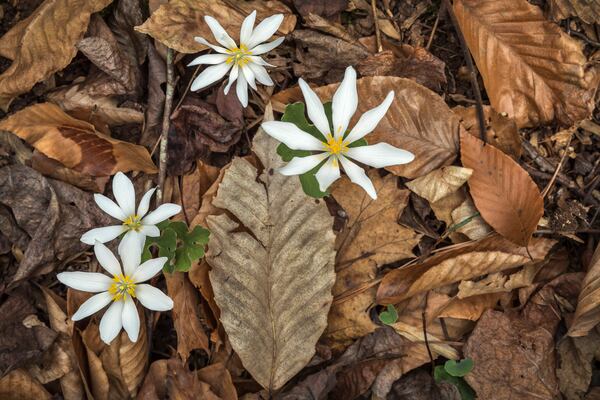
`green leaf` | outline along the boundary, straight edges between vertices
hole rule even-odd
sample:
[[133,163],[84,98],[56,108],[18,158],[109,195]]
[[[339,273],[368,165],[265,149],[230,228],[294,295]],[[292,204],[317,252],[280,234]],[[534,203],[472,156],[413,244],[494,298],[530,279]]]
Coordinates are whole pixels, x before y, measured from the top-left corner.
[[473,359],[468,358],[457,361],[455,360],[449,360],[444,364],[444,368],[447,373],[455,377],[463,377],[472,371],[474,364]]
[[[167,227],[162,229],[160,237],[147,237],[141,259],[142,263],[152,258],[151,248],[157,248],[159,257],[167,257],[170,261],[174,257],[177,246],[177,236],[175,232]],[[169,265],[167,264],[165,264],[165,268]]]
[[456,377],[451,375],[446,371],[444,366],[436,366],[434,370],[434,378],[436,382],[446,381],[456,386],[460,393],[462,400],[473,400],[477,397],[475,392],[462,377]]
[[389,325],[391,325],[397,322],[398,318],[398,314],[396,309],[395,309],[394,305],[390,304],[389,304],[386,311],[382,311],[379,316],[380,321],[384,324]]

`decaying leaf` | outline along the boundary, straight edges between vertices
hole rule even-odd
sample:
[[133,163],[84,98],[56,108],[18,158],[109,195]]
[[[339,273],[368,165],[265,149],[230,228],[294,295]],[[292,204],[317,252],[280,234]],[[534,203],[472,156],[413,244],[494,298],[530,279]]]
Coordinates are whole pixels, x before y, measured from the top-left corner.
[[565,336],[558,344],[557,353],[559,366],[556,368],[556,372],[561,392],[567,400],[578,400],[583,398],[589,387],[592,379],[592,365],[594,357],[598,357],[600,353],[598,346],[600,339],[600,332],[596,329],[589,332],[588,336],[578,337],[573,337]]
[[596,325],[600,322],[600,245],[598,245],[592,257],[588,270],[582,283],[582,287],[579,296],[574,318],[568,332],[569,336],[584,336]]
[[4,400],[50,400],[53,398],[49,392],[37,381],[29,375],[25,370],[17,369],[0,378],[0,397]]
[[526,265],[520,270],[514,273],[509,275],[499,272],[490,274],[483,279],[472,281],[468,280],[464,280],[459,284],[457,296],[460,299],[489,294],[507,292],[531,285],[540,269],[544,267],[545,262],[534,262]]
[[264,170],[259,176],[257,169],[244,159],[235,158],[225,173],[213,204],[232,213],[248,231],[240,231],[239,224],[224,214],[206,218],[211,234],[207,259],[213,268],[210,274],[216,301],[221,311],[221,320],[234,349],[251,375],[264,387],[270,390],[278,389],[306,365],[314,353],[317,340],[325,328],[327,312],[332,301],[331,290],[334,283],[334,237],[331,218],[324,203],[305,196],[298,179],[274,173],[274,169],[284,165],[275,151],[278,143],[260,130],[254,138],[253,150],[262,163]]
[[0,108],[7,110],[12,100],[17,96],[30,90],[34,84],[47,78],[52,74],[62,69],[69,64],[77,52],[75,44],[85,33],[91,14],[100,11],[113,0],[45,0],[29,17],[19,22],[6,34],[0,38],[0,55],[13,60],[11,66],[0,75]]
[[537,186],[526,171],[511,158],[494,147],[483,142],[470,134],[462,133],[461,138],[461,159],[464,166],[473,170],[473,174],[468,181],[472,197],[477,208],[485,221],[493,227],[496,231],[515,243],[526,247],[543,213],[543,199]]
[[232,2],[220,0],[175,0],[162,5],[141,25],[135,28],[139,32],[146,33],[163,44],[179,52],[188,54],[198,52],[207,48],[194,40],[194,36],[202,36],[210,41],[212,34],[203,18],[206,14],[218,20],[234,40],[238,40],[240,27],[244,18],[254,10],[258,11],[256,20],[260,21],[269,16],[280,13],[284,14],[284,20],[279,28],[278,33],[284,35],[292,31],[296,23],[296,17],[287,6],[277,0],[265,2],[259,1]]
[[406,182],[406,186],[415,193],[433,203],[449,195],[457,190],[469,179],[473,172],[471,169],[454,166],[447,166],[433,171],[412,181]]
[[[408,79],[393,77],[370,77],[357,80],[357,87],[359,102],[357,110],[349,126],[352,127],[363,113],[379,105],[391,89],[395,91],[395,99],[388,111],[373,132],[365,137],[370,144],[384,142],[409,151],[415,154],[415,160],[410,163],[385,168],[395,174],[409,178],[416,178],[426,174],[439,167],[451,164],[455,159],[458,153],[460,123],[459,117],[453,114],[441,97],[428,89]],[[299,87],[295,87],[276,94],[273,98],[274,110],[282,112],[287,104],[303,100]],[[331,100],[338,84],[332,84],[314,89],[323,102]]]
[[479,215],[479,213],[470,197],[467,197],[463,203],[451,212],[452,219],[456,227],[455,231],[463,234],[472,240],[476,240],[481,239],[488,235],[492,230],[490,226]]
[[547,20],[540,9],[525,0],[508,0],[499,2],[494,0],[461,0],[454,2],[453,7],[461,29],[483,79],[487,94],[494,109],[515,119],[519,127],[534,126],[557,120],[562,124],[568,126],[589,116],[594,107],[594,95],[596,88],[596,73],[594,69],[586,70],[586,58],[582,51],[582,44],[565,33],[555,24]]
[[84,121],[75,119],[66,114],[57,106],[51,103],[39,103],[26,108],[14,114],[0,122],[0,129],[10,131],[26,141],[39,151],[51,158],[59,161],[67,167],[94,176],[105,176],[115,174],[116,172],[141,171],[151,174],[158,172],[147,150],[141,146],[111,138],[97,131],[94,126]]
[[560,20],[572,17],[578,17],[583,21],[589,24],[600,23],[600,2],[597,0],[549,0],[550,9],[550,13],[555,20]]
[[413,250],[421,236],[397,222],[408,202],[408,191],[397,189],[397,178],[390,174],[382,179],[374,169],[368,174],[378,193],[378,200],[373,200],[364,192],[356,192],[356,186],[347,178],[343,178],[332,187],[332,195],[345,211],[348,219],[347,224],[337,238],[336,245],[337,250],[336,263],[336,283],[333,289],[335,299],[329,314],[326,336],[338,346],[343,346],[352,340],[374,331],[378,326],[370,319],[369,310],[375,300],[376,288],[374,284],[379,267],[397,261],[414,257]]

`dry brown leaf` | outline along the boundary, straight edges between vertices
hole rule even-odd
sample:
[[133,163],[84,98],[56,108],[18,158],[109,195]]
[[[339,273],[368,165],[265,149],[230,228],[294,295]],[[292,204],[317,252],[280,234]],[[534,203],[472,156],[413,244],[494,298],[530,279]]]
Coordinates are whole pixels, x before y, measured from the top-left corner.
[[[377,302],[381,304],[393,304],[428,290],[440,287],[463,280],[516,267],[531,262],[526,248],[518,246],[498,236],[494,235],[479,241],[457,246],[445,251],[440,252],[422,263],[399,269],[393,270],[384,276],[377,293]],[[543,260],[555,242],[551,240],[540,238],[534,238],[529,247],[529,252],[535,261]]]
[[487,94],[494,109],[515,119],[519,127],[535,126],[557,120],[562,124],[569,126],[589,116],[594,107],[594,95],[596,88],[596,72],[593,68],[586,71],[586,58],[582,51],[582,43],[563,32],[559,26],[547,20],[540,9],[525,0],[457,0],[453,5],[458,22],[483,79]]
[[600,332],[596,329],[589,332],[589,335],[581,337],[564,337],[557,345],[557,353],[558,363],[556,371],[560,389],[566,400],[579,400],[583,398],[589,387],[592,379],[592,368],[594,357],[599,352]]
[[[210,278],[221,313],[221,319],[233,348],[256,381],[269,390],[278,389],[307,364],[315,351],[315,343],[327,325],[326,316],[332,300],[331,291],[335,278],[333,221],[324,202],[307,197],[297,179],[274,173],[274,169],[284,164],[276,152],[277,142],[260,130],[254,138],[253,150],[263,164],[264,170],[259,175],[256,168],[245,159],[235,158],[225,173],[213,204],[232,213],[247,231],[240,231],[240,225],[225,214],[206,218],[211,232],[207,260],[212,267]],[[272,119],[272,113],[266,112],[265,119]]]
[[257,11],[257,22],[272,15],[280,13],[284,14],[284,20],[279,28],[278,33],[284,36],[292,31],[296,23],[296,17],[288,7],[276,0],[265,2],[261,1],[227,2],[220,0],[176,0],[160,6],[142,25],[135,27],[137,31],[145,33],[167,46],[181,53],[195,53],[208,48],[194,40],[194,36],[201,36],[211,42],[213,38],[212,33],[202,18],[206,15],[216,18],[234,40],[238,40],[240,29],[243,19],[253,11]]
[[600,1],[596,0],[550,0],[549,3],[551,16],[556,20],[560,20],[572,17],[578,17],[583,21],[589,24],[600,23]]
[[543,213],[543,199],[537,186],[526,171],[511,158],[491,145],[486,145],[479,139],[464,132],[461,136],[461,159],[464,166],[473,169],[473,173],[469,181],[470,192],[476,206],[484,220],[493,227],[496,231],[515,243],[526,247]]
[[66,114],[57,106],[51,103],[39,103],[26,108],[14,114],[0,122],[0,130],[7,130],[22,138],[43,154],[62,163],[67,167],[94,176],[105,176],[115,174],[116,172],[141,171],[152,174],[158,172],[148,152],[144,147],[111,138],[95,130],[94,126],[84,121],[75,119]]
[[[416,178],[442,166],[452,164],[458,153],[460,123],[459,117],[452,112],[440,96],[411,80],[397,77],[369,77],[357,80],[357,87],[359,102],[357,110],[349,126],[352,127],[363,113],[379,105],[391,89],[395,91],[395,99],[388,111],[374,131],[365,137],[370,144],[385,142],[409,151],[415,154],[415,160],[409,164],[387,167],[390,172],[408,178]],[[298,86],[275,94],[272,99],[275,111],[283,112],[286,104],[304,100]],[[338,84],[332,84],[314,89],[323,102],[330,102]]]
[[469,179],[473,171],[468,168],[464,168],[456,166],[447,166],[433,171],[412,181],[406,182],[406,186],[412,191],[432,203],[436,202],[456,191]]
[[19,22],[6,34],[0,38],[1,55],[13,60],[11,66],[0,75],[0,108],[7,110],[12,100],[17,96],[28,91],[38,82],[48,78],[52,74],[62,69],[69,64],[77,52],[75,43],[81,39],[86,30],[91,14],[100,11],[113,0],[45,0],[29,17]]
[[382,178],[373,170],[368,174],[378,193],[377,201],[370,199],[364,191],[356,191],[356,186],[344,177],[332,187],[332,195],[344,210],[348,219],[346,226],[337,238],[336,245],[337,250],[336,263],[336,283],[333,289],[335,299],[329,314],[326,335],[336,346],[345,346],[352,340],[373,332],[377,327],[369,315],[369,307],[374,304],[376,289],[374,284],[379,267],[400,260],[414,257],[412,250],[418,242],[421,236],[410,229],[403,227],[397,222],[408,202],[408,191],[397,189],[397,178],[390,174]]
[[37,381],[30,376],[27,372],[21,369],[12,371],[0,379],[0,398],[3,400],[50,400],[53,398],[49,392]]
[[579,296],[574,318],[568,332],[569,336],[585,336],[596,325],[600,322],[600,243],[596,249],[592,257],[588,270],[582,283],[582,288]]
[[[476,240],[481,239],[488,235],[492,230],[490,226],[479,216],[479,212],[476,208],[472,200],[469,195],[462,204],[451,212],[452,219],[454,225],[462,225],[454,230],[463,234],[472,240]],[[468,220],[465,224],[464,222]]]
[[462,299],[457,296],[453,298],[436,313],[435,318],[451,318],[464,319],[472,321],[477,321],[486,310],[494,308],[502,296],[501,292],[488,294],[476,295],[468,298]]

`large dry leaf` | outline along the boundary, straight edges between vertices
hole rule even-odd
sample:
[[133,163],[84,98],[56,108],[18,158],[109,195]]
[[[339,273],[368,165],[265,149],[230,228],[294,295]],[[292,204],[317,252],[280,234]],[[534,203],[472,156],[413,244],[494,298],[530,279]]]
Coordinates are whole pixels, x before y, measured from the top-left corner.
[[469,179],[473,172],[471,169],[454,166],[447,166],[433,171],[412,181],[406,182],[406,186],[412,191],[432,203],[436,202],[456,191]]
[[235,158],[225,173],[213,204],[232,213],[246,230],[240,232],[240,225],[225,214],[206,218],[211,234],[207,259],[213,268],[210,274],[216,301],[221,311],[221,319],[233,348],[250,374],[264,387],[273,390],[278,389],[306,365],[315,352],[315,344],[326,326],[327,313],[332,300],[331,289],[334,283],[334,235],[332,229],[333,221],[324,202],[315,200],[305,195],[298,180],[274,172],[284,164],[276,153],[277,142],[260,130],[254,139],[253,149],[265,169],[259,174],[256,168],[245,159]]
[[461,159],[464,166],[473,169],[473,173],[468,182],[473,199],[476,206],[485,221],[493,227],[496,231],[515,243],[523,246],[527,245],[543,213],[543,199],[537,186],[526,171],[514,160],[491,145],[486,145],[479,139],[469,134],[461,134]]
[[397,178],[391,174],[381,179],[377,171],[373,170],[368,174],[378,193],[378,200],[373,200],[363,191],[357,191],[355,185],[345,178],[336,183],[332,190],[332,195],[345,211],[348,219],[347,224],[338,236],[336,244],[337,251],[336,262],[336,283],[333,289],[335,299],[329,314],[326,334],[336,347],[346,345],[351,341],[374,331],[377,327],[370,317],[369,309],[375,302],[376,287],[374,283],[377,277],[378,268],[386,264],[413,257],[413,250],[421,236],[412,230],[402,226],[397,222],[408,202],[408,190],[397,189]]
[[595,70],[586,71],[586,58],[582,51],[582,44],[562,31],[560,27],[545,18],[540,8],[530,4],[525,0],[457,0],[453,6],[459,24],[482,77],[492,106],[499,112],[505,112],[516,121],[519,127],[534,126],[556,120],[568,126],[589,116],[594,107]]
[[7,109],[14,97],[28,91],[38,82],[48,78],[52,74],[62,69],[69,64],[77,52],[75,43],[81,39],[86,30],[91,14],[100,11],[113,0],[46,0],[35,10],[32,15],[16,24],[11,30],[0,39],[0,55],[13,60],[11,66],[0,75],[0,108]]
[[53,398],[49,392],[37,381],[33,378],[25,371],[21,369],[18,369],[11,372],[0,379],[0,398],[4,400],[50,400]]
[[582,288],[579,296],[574,318],[568,333],[571,336],[585,336],[596,325],[600,322],[600,243],[596,249],[592,257],[589,268],[582,283]]
[[141,171],[148,173],[156,173],[157,169],[152,161],[148,152],[144,147],[130,143],[114,139],[95,130],[93,125],[81,120],[75,119],[66,114],[57,106],[51,103],[39,103],[31,106],[12,115],[4,120],[0,121],[0,130],[7,130],[22,138],[43,154],[62,163],[67,167],[94,176],[105,176],[115,174],[116,172]]
[[253,11],[257,11],[257,22],[272,15],[280,13],[284,14],[284,20],[278,30],[278,34],[285,35],[292,31],[296,23],[296,17],[289,8],[277,0],[265,1],[253,1],[235,2],[219,0],[175,0],[162,5],[141,25],[135,28],[139,32],[146,33],[163,44],[182,53],[195,53],[208,48],[194,40],[194,36],[201,36],[212,42],[213,38],[212,33],[202,17],[208,15],[217,19],[234,40],[238,40],[240,29],[243,19]]
[[[411,80],[397,77],[370,77],[357,80],[359,104],[349,127],[353,127],[363,113],[379,105],[391,89],[395,92],[395,99],[388,111],[373,132],[365,137],[370,144],[385,142],[409,151],[415,154],[415,160],[408,164],[388,167],[392,173],[409,178],[416,178],[426,174],[435,169],[452,163],[458,154],[459,134],[460,128],[459,117],[452,112],[440,96]],[[274,109],[283,112],[286,104],[304,100],[298,86],[276,94],[273,98]],[[332,84],[314,89],[323,102],[330,102],[338,84]]]
[[[394,270],[385,275],[378,289],[377,296],[377,302],[381,304],[393,304],[428,290],[440,287],[463,280],[516,267],[527,263],[531,260],[526,248],[518,246],[498,236],[494,235],[480,241],[468,243],[439,253],[429,258],[425,262]],[[529,246],[529,252],[535,261],[543,260],[550,249],[556,243],[551,240],[536,237]]]

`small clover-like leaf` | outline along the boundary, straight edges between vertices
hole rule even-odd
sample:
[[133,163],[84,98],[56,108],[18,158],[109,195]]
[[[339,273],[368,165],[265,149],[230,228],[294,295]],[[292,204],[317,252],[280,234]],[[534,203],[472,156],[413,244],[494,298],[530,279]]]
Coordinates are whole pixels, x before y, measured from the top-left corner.
[[444,364],[444,368],[447,373],[455,377],[463,377],[472,371],[474,364],[473,360],[469,358],[458,360],[459,361],[453,360],[449,360]]
[[175,254],[174,270],[184,272],[188,271],[193,263],[204,256],[205,247],[208,242],[210,232],[200,226],[196,226],[190,233],[186,224],[180,221],[175,221],[170,224],[169,229],[173,230],[177,233],[178,245]]
[[444,366],[436,366],[434,370],[434,378],[436,382],[446,381],[456,386],[460,393],[462,400],[475,400],[475,392],[462,377],[458,377],[450,375],[446,370]]
[[387,310],[383,311],[379,314],[379,318],[382,323],[386,325],[391,325],[397,322],[398,318],[398,314],[396,309],[395,309],[394,305],[390,304],[387,306]]

